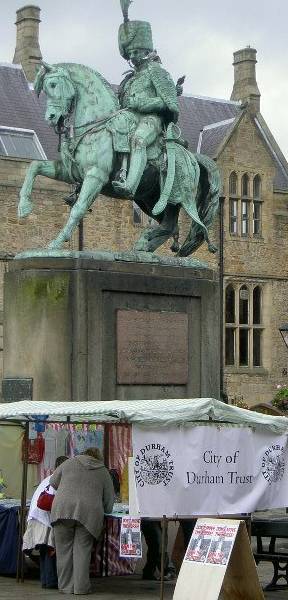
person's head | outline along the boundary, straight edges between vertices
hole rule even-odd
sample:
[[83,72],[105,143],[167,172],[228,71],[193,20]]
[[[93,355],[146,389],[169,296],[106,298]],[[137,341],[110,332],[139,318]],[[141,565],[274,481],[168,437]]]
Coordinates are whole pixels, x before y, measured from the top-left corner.
[[82,453],[85,455],[87,455],[93,458],[102,462],[104,461],[102,453],[100,449],[95,447],[92,447],[87,449]]
[[60,456],[56,458],[55,465],[55,470],[63,463],[67,460],[68,460],[68,457],[64,456]]
[[142,48],[134,48],[130,50],[127,50],[128,60],[136,67],[140,66],[150,52],[149,50]]
[[121,24],[119,30],[119,48],[121,56],[126,60],[131,61],[135,67],[140,66],[140,65],[148,54],[153,53],[153,45],[152,32],[150,23],[142,21],[128,21]]

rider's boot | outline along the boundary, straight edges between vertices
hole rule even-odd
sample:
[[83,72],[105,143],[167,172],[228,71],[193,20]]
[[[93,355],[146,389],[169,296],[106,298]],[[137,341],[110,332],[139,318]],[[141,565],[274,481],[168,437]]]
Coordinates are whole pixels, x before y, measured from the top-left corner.
[[147,163],[147,159],[146,146],[142,140],[140,141],[138,140],[131,152],[129,172],[126,181],[116,180],[112,182],[113,187],[116,193],[122,197],[128,198],[132,198],[134,197],[140,182],[145,169]]

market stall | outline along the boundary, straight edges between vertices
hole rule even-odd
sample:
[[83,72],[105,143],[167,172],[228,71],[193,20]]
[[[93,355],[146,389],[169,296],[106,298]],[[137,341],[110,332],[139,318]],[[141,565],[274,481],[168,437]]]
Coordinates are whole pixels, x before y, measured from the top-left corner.
[[[119,543],[120,521],[121,515],[128,513],[128,472],[125,465],[131,452],[131,428],[125,424],[116,427],[113,423],[99,425],[93,422],[75,421],[65,417],[54,422],[45,415],[35,415],[27,422],[19,422],[18,427],[22,432],[20,445],[16,444],[15,449],[9,445],[8,458],[5,452],[0,453],[0,467],[4,465],[5,480],[13,481],[13,470],[8,467],[17,463],[14,475],[19,478],[19,469],[23,468],[22,502],[19,495],[12,499],[10,491],[11,485],[4,487],[5,493],[0,501],[0,524],[1,528],[0,547],[0,574],[15,574],[17,569],[17,547],[20,555],[21,542],[31,497],[39,482],[48,478],[53,473],[56,459],[65,456],[71,458],[83,453],[88,447],[98,447],[104,454],[104,433],[106,438],[106,448],[110,448],[106,454],[106,463],[109,467],[112,478],[116,479],[118,490],[113,519],[106,519],[105,542],[105,552],[100,544],[95,544],[92,555],[91,566],[91,575],[123,575],[130,574],[134,571],[132,562],[119,557]],[[31,467],[37,484],[31,488],[31,475]],[[6,419],[6,429],[11,431],[10,421]],[[19,481],[15,484],[14,489],[19,491]],[[23,579],[23,559],[21,569]],[[1,428],[5,433],[5,424]]]
[[[132,424],[133,438],[134,470],[136,481],[136,499],[138,503],[140,516],[148,517],[189,518],[200,514],[203,495],[198,496],[199,504],[187,512],[187,502],[183,509],[178,497],[187,496],[189,486],[194,483],[196,471],[202,467],[196,462],[204,459],[205,467],[203,486],[195,485],[194,490],[204,489],[206,497],[210,487],[213,492],[212,496],[219,499],[225,497],[225,511],[209,502],[201,514],[238,514],[254,510],[263,501],[267,502],[267,509],[278,504],[280,489],[282,503],[288,501],[281,487],[287,460],[287,443],[288,423],[286,417],[274,417],[227,405],[213,399],[172,400],[92,402],[71,403],[21,402],[0,405],[0,421],[19,420],[25,427],[26,440],[29,440],[29,429],[33,424],[45,422],[45,427],[55,427],[55,423],[74,425],[94,423],[103,428],[103,445],[106,464],[115,450],[114,446],[117,429],[126,425],[127,431]],[[211,479],[210,468],[219,469],[221,465],[220,454],[213,450],[221,443],[225,436],[234,449],[236,441],[249,449],[249,461],[254,460],[251,452],[255,446],[259,455],[249,481],[238,480],[237,470],[233,468],[229,476],[236,492],[238,484],[249,492],[242,495],[242,502],[236,510],[231,499],[231,487],[224,492],[224,474],[219,472],[217,480]],[[28,445],[23,465],[23,482],[22,491],[20,533],[23,533],[26,496]],[[186,484],[181,479],[181,468],[176,475],[179,443],[181,462],[185,456],[193,457],[194,462],[186,474]],[[222,462],[239,464],[242,460],[240,450],[227,450]],[[167,490],[177,490],[181,484],[185,493],[176,494],[174,507],[166,503],[168,497]],[[253,486],[253,478],[259,482],[256,500],[251,499],[249,485]],[[145,488],[153,498],[160,497],[162,502],[151,503],[150,515]],[[154,481],[149,481],[148,470],[153,473]],[[128,457],[123,455],[121,459],[125,465]],[[113,436],[107,433],[113,424]],[[218,495],[214,493],[216,482],[218,486]],[[142,462],[139,475],[139,455]],[[258,471],[263,463],[262,471],[258,478]],[[270,489],[268,500],[264,495]],[[271,494],[274,485],[276,492]],[[243,460],[247,462],[247,453]]]

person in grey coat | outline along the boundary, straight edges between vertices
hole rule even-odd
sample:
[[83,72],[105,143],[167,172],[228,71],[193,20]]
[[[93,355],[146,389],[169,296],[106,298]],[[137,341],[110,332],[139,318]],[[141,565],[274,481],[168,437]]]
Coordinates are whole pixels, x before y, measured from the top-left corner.
[[94,538],[99,538],[103,527],[104,513],[112,512],[114,501],[114,491],[111,477],[103,462],[103,458],[100,451],[95,448],[88,448],[84,454],[68,460],[55,470],[50,479],[50,485],[57,491],[53,503],[51,513],[51,523],[54,528],[57,561],[58,587],[63,593],[78,594],[87,594],[91,592],[89,573],[91,554]]

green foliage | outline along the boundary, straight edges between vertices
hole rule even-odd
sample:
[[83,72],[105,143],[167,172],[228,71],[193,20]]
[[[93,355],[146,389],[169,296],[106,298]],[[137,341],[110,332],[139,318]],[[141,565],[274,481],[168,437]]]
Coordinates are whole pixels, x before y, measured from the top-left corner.
[[2,473],[1,469],[0,471],[0,499],[4,499],[5,497],[4,490],[6,487]]
[[272,402],[273,405],[284,412],[288,412],[288,387],[280,385],[278,385],[277,388],[277,392]]

